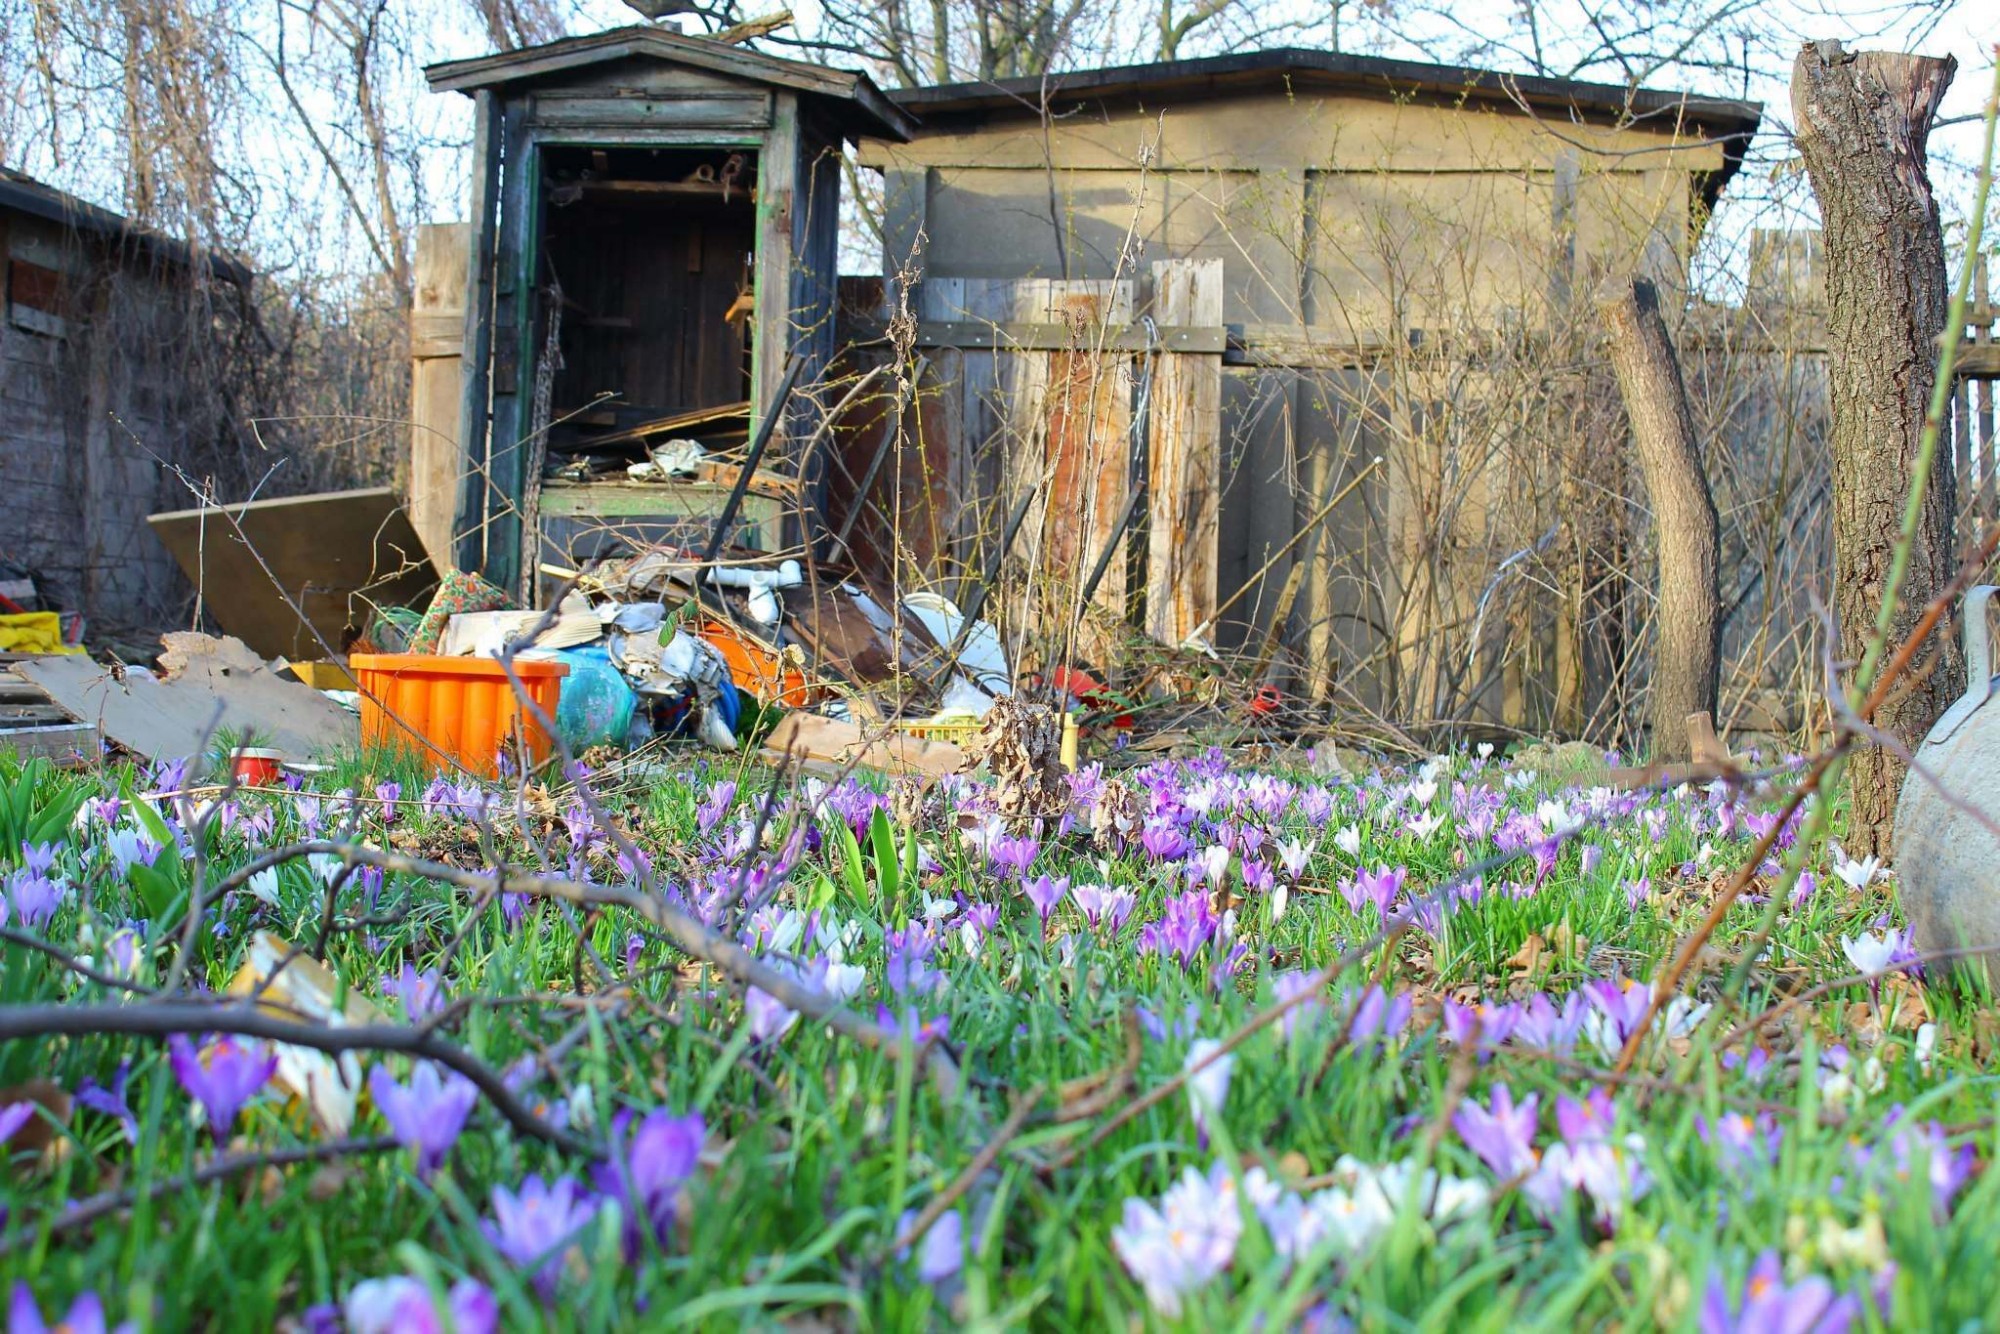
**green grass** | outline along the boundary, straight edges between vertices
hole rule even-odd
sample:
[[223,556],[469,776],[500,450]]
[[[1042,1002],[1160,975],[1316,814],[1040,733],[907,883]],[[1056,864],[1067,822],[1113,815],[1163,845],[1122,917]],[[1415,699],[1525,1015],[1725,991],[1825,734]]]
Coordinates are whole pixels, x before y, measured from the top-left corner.
[[[44,1225],[65,1200],[173,1180],[213,1153],[157,1042],[127,1037],[25,1038],[0,1046],[0,1084],[108,1082],[127,1059],[138,1144],[108,1118],[80,1109],[60,1132],[64,1151],[7,1172],[0,1282],[26,1281],[51,1315],[86,1288],[143,1328],[269,1328],[378,1275],[474,1276],[494,1288],[509,1328],[772,1327],[806,1316],[857,1329],[1164,1326],[1111,1247],[1125,1199],[1157,1200],[1187,1165],[1205,1169],[1216,1153],[1279,1173],[1326,1174],[1344,1154],[1371,1165],[1408,1158],[1495,1188],[1501,1185],[1448,1127],[1429,1150],[1426,1130],[1464,1094],[1484,1103],[1495,1082],[1542,1095],[1542,1141],[1554,1139],[1554,1099],[1581,1096],[1610,1061],[1584,1042],[1569,1065],[1506,1049],[1476,1065],[1438,1041],[1435,998],[1546,990],[1559,998],[1592,977],[1654,975],[1707,905],[1628,907],[1621,882],[1644,871],[1664,890],[1700,845],[1679,815],[1659,842],[1623,819],[1581,837],[1606,849],[1588,876],[1573,842],[1537,893],[1515,901],[1496,890],[1531,862],[1488,873],[1489,895],[1454,914],[1441,942],[1414,933],[1356,968],[1418,998],[1417,1018],[1396,1041],[1326,1053],[1335,1018],[1289,1042],[1273,1026],[1244,1044],[1210,1151],[1199,1150],[1187,1099],[1176,1092],[1064,1168],[1045,1166],[1103,1120],[1032,1125],[968,1192],[964,1272],[940,1294],[887,1250],[900,1218],[952,1182],[1021,1093],[1115,1070],[1124,1055],[1123,1015],[1139,1004],[1171,1031],[1143,1043],[1134,1096],[1179,1072],[1190,1036],[1222,1038],[1271,1002],[1273,972],[1320,964],[1375,932],[1338,894],[1295,892],[1281,921],[1256,897],[1238,906],[1248,962],[1229,980],[1131,948],[1140,926],[1161,916],[1170,878],[1136,849],[1108,860],[1109,879],[1138,888],[1140,905],[1117,943],[1097,942],[1066,902],[1052,931],[1083,936],[1069,960],[948,824],[916,835],[942,869],[912,883],[910,830],[893,821],[856,841],[835,827],[788,881],[785,901],[823,905],[860,928],[848,957],[868,970],[858,1010],[884,1000],[883,932],[951,893],[1003,906],[1002,922],[977,960],[947,941],[942,992],[915,1004],[926,1019],[943,1013],[968,1091],[950,1103],[894,1048],[871,1050],[804,1020],[773,1044],[745,1044],[741,997],[655,937],[630,984],[622,960],[634,922],[614,910],[587,919],[588,940],[634,992],[618,1012],[576,1004],[577,940],[555,903],[534,903],[517,925],[462,890],[391,874],[379,902],[408,908],[395,924],[335,933],[326,962],[355,992],[374,998],[403,963],[432,967],[452,942],[447,994],[483,998],[449,1036],[497,1069],[582,1030],[537,1099],[583,1107],[574,1128],[596,1137],[618,1107],[703,1111],[713,1163],[689,1185],[671,1243],[628,1265],[609,1217],[578,1239],[557,1303],[545,1307],[481,1234],[490,1191],[532,1174],[588,1176],[589,1164],[517,1135],[481,1106],[438,1177],[422,1182],[399,1150],[173,1188],[89,1228],[51,1237]],[[1712,1272],[1736,1295],[1751,1256],[1775,1246],[1793,1268],[1858,1292],[1892,1264],[1897,1327],[1984,1328],[1996,1301],[1984,1257],[2000,1227],[2000,1181],[1979,1173],[1945,1214],[1934,1209],[1921,1158],[1905,1173],[1860,1170],[1855,1145],[1881,1145],[1890,1110],[1943,1125],[1992,1161],[1994,1084],[1984,1071],[1991,1012],[1932,986],[1938,1036],[1929,1074],[1917,1068],[1909,1026],[1868,1041],[1865,986],[1851,986],[1801,1008],[1758,1085],[1705,1050],[1779,985],[1809,985],[1850,973],[1839,942],[1895,910],[1889,885],[1854,894],[1823,873],[1821,890],[1802,912],[1783,912],[1746,995],[1687,1043],[1649,1043],[1636,1071],[1652,1083],[1614,1089],[1620,1132],[1642,1134],[1651,1187],[1609,1236],[1578,1206],[1545,1218],[1509,1190],[1479,1216],[1436,1228],[1411,1207],[1370,1248],[1290,1270],[1250,1220],[1229,1270],[1190,1298],[1179,1324],[1208,1330],[1288,1327],[1317,1302],[1371,1330],[1691,1326]],[[714,777],[740,777],[739,814],[761,774],[706,765],[707,773],[609,789],[606,800],[670,880],[713,864],[694,810]],[[202,932],[191,976],[220,991],[256,929],[311,944],[323,895],[307,866],[283,871],[275,909],[238,893]],[[86,955],[125,919],[148,914],[143,887],[100,871],[94,834],[74,835],[58,866],[73,886],[45,936]],[[1695,1121],[1756,1100],[1782,1109],[1783,1151],[1770,1166],[1728,1164],[1698,1133]],[[107,999],[45,954],[7,944],[0,1004]],[[1367,835],[1361,861],[1406,864],[1413,887],[1454,876],[1461,847],[1451,823],[1421,845],[1391,824]],[[424,778],[405,768],[402,827],[423,851],[477,859],[476,841],[414,811]],[[214,843],[218,872],[287,837],[296,820],[289,800],[245,796],[243,809],[276,808],[274,834],[245,836],[241,822]],[[245,1148],[312,1141],[297,1115],[264,1096],[236,1132]],[[33,778],[37,810],[136,783],[116,772]],[[1318,830],[1291,809],[1279,832],[1323,839],[1305,881],[1330,890],[1351,862]],[[1045,846],[1037,871],[1108,878],[1080,836]],[[1846,1043],[1855,1073],[1835,1106],[1812,1074],[1822,1049]],[[371,790],[384,762],[351,757],[314,788]],[[1763,906],[1735,906],[1712,944],[1727,956],[1751,938]],[[1736,865],[1749,845],[1710,834],[1714,870]],[[1884,1251],[1824,1241],[1879,1222]],[[1508,966],[1532,935],[1547,946],[1532,977]],[[535,860],[516,832],[495,841],[516,862]],[[1720,1002],[1721,974],[1701,973],[1696,994]],[[157,980],[172,951],[156,937],[148,975]],[[365,1101],[354,1133],[384,1133]],[[1510,809],[1533,809],[1538,790],[1507,793]],[[558,871],[568,848],[560,824],[550,831]],[[589,870],[607,882],[619,874],[602,854]]]

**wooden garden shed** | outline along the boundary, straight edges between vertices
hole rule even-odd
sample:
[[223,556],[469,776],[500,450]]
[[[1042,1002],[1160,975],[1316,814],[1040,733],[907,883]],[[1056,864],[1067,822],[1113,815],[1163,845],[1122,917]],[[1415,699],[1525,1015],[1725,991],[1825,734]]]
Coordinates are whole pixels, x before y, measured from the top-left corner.
[[[456,331],[462,393],[456,433],[417,438],[411,489],[420,513],[441,488],[456,490],[450,530],[457,562],[511,588],[521,585],[540,557],[523,532],[582,531],[599,517],[637,523],[657,537],[694,515],[632,513],[608,487],[542,487],[543,464],[649,422],[676,419],[713,423],[735,412],[748,433],[770,412],[790,358],[800,356],[799,385],[814,386],[833,355],[842,141],[865,136],[891,143],[907,140],[913,122],[863,75],[776,58],[657,27],[631,27],[429,68],[432,90],[468,94],[476,104],[472,225],[465,234],[465,309],[425,318],[420,297],[416,342],[447,342]],[[822,405],[801,393],[783,411],[779,441],[810,430]],[[588,554],[559,547],[542,555]]]

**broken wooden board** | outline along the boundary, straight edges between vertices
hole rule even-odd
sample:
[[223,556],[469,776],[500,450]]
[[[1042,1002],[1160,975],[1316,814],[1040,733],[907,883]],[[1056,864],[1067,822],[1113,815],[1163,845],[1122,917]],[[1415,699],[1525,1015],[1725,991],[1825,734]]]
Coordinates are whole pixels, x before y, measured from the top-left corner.
[[380,488],[294,497],[150,515],[149,523],[199,592],[202,606],[222,629],[265,658],[313,659],[326,656],[321,637],[334,652],[343,652],[377,606],[423,606],[438,583],[438,571],[394,488]]
[[964,761],[964,752],[957,746],[896,734],[870,739],[857,725],[815,714],[798,712],[787,714],[767,737],[766,749],[790,759],[800,759],[844,767],[850,763],[890,773],[942,777],[958,772]]
[[164,635],[163,679],[128,671],[117,681],[108,667],[80,656],[53,656],[17,663],[16,673],[36,685],[69,714],[119,746],[152,760],[198,757],[227,731],[240,739],[248,734],[294,761],[358,743],[359,721],[319,692],[282,676],[238,640],[184,632]]

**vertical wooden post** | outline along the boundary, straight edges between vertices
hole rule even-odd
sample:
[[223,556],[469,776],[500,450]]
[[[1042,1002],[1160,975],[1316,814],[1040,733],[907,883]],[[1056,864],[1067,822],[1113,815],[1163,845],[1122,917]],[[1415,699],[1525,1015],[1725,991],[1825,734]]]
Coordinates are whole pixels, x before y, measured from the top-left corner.
[[[796,264],[794,213],[799,206],[796,194],[800,148],[799,99],[791,92],[774,93],[773,122],[759,152],[754,266],[755,306],[753,317],[753,378],[751,398],[751,424],[754,432],[771,406],[796,334],[792,297]],[[782,455],[785,438],[782,424],[771,445]]]
[[475,115],[471,189],[472,209],[464,286],[464,328],[461,346],[460,375],[461,404],[458,419],[461,482],[453,526],[457,549],[449,554],[433,551],[439,559],[454,559],[459,569],[476,570],[484,564],[489,477],[490,385],[494,287],[493,278],[500,183],[500,148],[502,140],[498,104],[489,89],[474,93]]
[[449,569],[455,564],[454,533],[463,458],[461,362],[464,336],[468,253],[472,223],[451,223],[420,226],[417,236],[410,338],[412,364],[411,445],[406,495],[413,526],[438,566]]
[[[1149,459],[1147,597],[1147,630],[1158,641],[1176,645],[1214,618],[1217,601],[1218,518],[1221,483],[1221,354],[1160,352],[1154,369],[1148,435]],[[1154,284],[1153,316],[1158,326],[1220,327],[1223,316],[1223,264],[1221,259],[1164,261],[1152,265]]]
[[[1978,496],[1978,519],[1983,524],[1990,524],[1996,519],[1996,484],[1994,475],[1996,464],[1995,417],[1993,380],[1988,366],[1974,384],[1977,407],[1974,429],[1968,433],[1977,458]],[[1987,256],[1975,256],[1975,298],[1979,311],[1973,341],[1981,348],[1991,347],[1995,322],[1989,283]]]

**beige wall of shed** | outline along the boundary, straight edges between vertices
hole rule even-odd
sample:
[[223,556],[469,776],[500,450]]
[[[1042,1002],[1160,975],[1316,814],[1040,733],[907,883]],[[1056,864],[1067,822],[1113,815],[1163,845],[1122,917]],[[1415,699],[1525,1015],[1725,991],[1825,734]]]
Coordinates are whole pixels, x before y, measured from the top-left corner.
[[1692,234],[1690,175],[1722,168],[1722,149],[1663,125],[1641,128],[1549,123],[1513,109],[1398,104],[1343,96],[1236,96],[1163,110],[1086,108],[1051,123],[1009,122],[967,131],[922,134],[913,144],[863,143],[860,161],[923,185],[891,197],[921,204],[922,218],[889,219],[892,236],[921,221],[925,277],[1136,277],[1159,259],[1216,257],[1225,261],[1226,322],[1379,331],[1518,321],[1558,288],[1582,296],[1600,275],[1641,270],[1672,283],[1684,272]]

